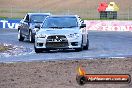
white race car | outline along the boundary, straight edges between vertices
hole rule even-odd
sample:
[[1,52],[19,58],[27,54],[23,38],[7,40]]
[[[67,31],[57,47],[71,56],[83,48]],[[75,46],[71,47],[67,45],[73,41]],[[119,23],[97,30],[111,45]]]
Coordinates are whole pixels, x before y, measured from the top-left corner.
[[35,37],[35,41],[34,48],[36,53],[39,53],[43,51],[58,49],[75,49],[75,51],[79,51],[84,50],[82,49],[88,50],[89,45],[88,34],[88,33],[85,27],[86,27],[86,24],[83,24],[83,21],[81,20],[79,16],[75,15],[64,15],[60,16],[56,15],[51,15],[53,16],[48,16],[44,21],[41,27],[38,27],[36,28],[40,30],[36,33]]

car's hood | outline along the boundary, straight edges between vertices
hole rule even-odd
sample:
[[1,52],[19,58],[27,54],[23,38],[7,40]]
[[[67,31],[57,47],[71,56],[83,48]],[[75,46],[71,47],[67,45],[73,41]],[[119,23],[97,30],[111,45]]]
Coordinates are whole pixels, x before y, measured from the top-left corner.
[[40,29],[37,34],[41,34],[54,35],[64,35],[68,34],[79,33],[79,28],[64,28],[60,29],[54,28],[55,29],[51,28],[49,29]]

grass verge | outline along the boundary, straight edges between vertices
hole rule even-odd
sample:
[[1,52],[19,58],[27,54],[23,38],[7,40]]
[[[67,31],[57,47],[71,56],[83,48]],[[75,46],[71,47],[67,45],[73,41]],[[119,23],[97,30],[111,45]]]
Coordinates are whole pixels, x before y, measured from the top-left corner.
[[11,49],[13,47],[10,45],[0,44],[0,53],[3,52],[4,52]]

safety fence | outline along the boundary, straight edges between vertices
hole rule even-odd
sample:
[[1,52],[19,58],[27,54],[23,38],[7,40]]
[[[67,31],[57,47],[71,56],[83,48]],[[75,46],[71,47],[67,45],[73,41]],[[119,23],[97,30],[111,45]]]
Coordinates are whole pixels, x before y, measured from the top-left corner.
[[[61,10],[53,9],[55,10],[51,9],[53,10],[48,9],[50,10],[46,9],[41,9],[37,8],[39,9],[25,8],[19,8],[13,7],[9,8],[1,7],[0,5],[0,17],[15,18],[22,18],[24,17],[26,13],[33,12],[42,12],[46,13],[44,12],[48,13],[46,12],[51,13],[57,15],[68,15],[66,14],[70,15],[74,15],[74,14],[78,15],[83,18],[85,19],[89,19],[92,20],[90,19],[94,20],[92,19],[97,20],[95,19],[99,20],[100,18],[100,14],[97,10],[97,7],[93,8],[89,8],[83,9],[79,8],[81,9],[69,9],[71,8]],[[117,20],[132,20],[132,8],[130,7],[131,8],[126,8],[122,9],[122,7],[117,13]]]

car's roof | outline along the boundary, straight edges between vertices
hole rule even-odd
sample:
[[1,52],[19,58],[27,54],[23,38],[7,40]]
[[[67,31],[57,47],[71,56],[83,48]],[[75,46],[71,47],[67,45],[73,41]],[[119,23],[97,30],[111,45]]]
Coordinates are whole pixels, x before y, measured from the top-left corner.
[[77,15],[51,15],[48,17],[80,17]]
[[29,15],[51,15],[51,13],[26,13]]

